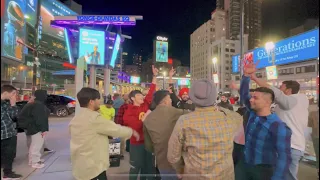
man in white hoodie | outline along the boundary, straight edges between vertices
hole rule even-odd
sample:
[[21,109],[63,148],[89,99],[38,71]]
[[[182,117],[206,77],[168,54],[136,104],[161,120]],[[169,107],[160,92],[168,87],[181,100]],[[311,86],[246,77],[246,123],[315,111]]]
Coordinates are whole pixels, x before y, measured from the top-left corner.
[[265,81],[261,79],[258,79],[254,74],[251,78],[261,87],[266,87],[270,88],[274,91],[275,95],[275,101],[277,105],[274,110],[281,120],[285,122],[292,131],[291,144],[291,153],[292,161],[289,168],[289,173],[287,176],[287,180],[298,180],[297,178],[299,163],[302,158],[304,154],[306,141],[305,138],[305,133],[304,133],[308,126],[308,113],[309,102],[306,95],[299,93],[300,88],[300,84],[296,81],[284,81],[279,89],[270,85]]

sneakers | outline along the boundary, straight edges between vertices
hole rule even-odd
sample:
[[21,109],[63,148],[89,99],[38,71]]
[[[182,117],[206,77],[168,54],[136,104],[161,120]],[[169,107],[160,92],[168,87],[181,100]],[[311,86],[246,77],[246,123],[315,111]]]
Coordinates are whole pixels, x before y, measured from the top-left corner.
[[2,180],[18,180],[22,178],[22,175],[17,174],[13,172],[12,172],[8,174],[4,174]]
[[37,164],[32,164],[32,168],[39,169],[44,168],[45,167],[44,163],[40,161],[41,162],[35,163]]
[[[28,161],[30,162],[27,164],[31,166],[32,165],[32,161]],[[43,164],[45,161],[44,159],[40,159],[40,160]]]
[[46,153],[50,153],[54,152],[54,151],[47,148],[44,148],[44,152]]

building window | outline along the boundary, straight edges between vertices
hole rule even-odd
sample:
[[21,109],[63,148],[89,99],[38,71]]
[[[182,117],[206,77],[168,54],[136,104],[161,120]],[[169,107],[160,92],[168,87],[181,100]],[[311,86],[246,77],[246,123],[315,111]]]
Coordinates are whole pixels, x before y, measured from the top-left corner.
[[224,56],[228,58],[229,56],[229,54],[227,54]]
[[229,49],[227,48],[224,50],[227,52],[229,52]]
[[229,67],[227,67],[224,69],[229,70]]
[[230,52],[234,53],[235,51],[235,49],[230,49]]

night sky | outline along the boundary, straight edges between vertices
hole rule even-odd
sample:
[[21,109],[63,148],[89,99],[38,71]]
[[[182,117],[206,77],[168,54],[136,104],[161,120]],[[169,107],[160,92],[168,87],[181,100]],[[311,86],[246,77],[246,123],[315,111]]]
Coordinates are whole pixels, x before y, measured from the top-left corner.
[[[82,5],[84,15],[142,15],[144,19],[137,22],[136,26],[122,28],[123,33],[132,36],[132,40],[127,40],[124,46],[124,50],[128,52],[131,57],[133,52],[139,52],[142,50],[144,57],[151,54],[153,46],[151,41],[158,35],[167,36],[169,43],[169,57],[177,58],[185,65],[189,65],[190,57],[190,49],[189,45],[190,34],[206,21],[210,19],[211,13],[215,8],[216,0],[163,0],[159,1],[123,0],[115,0],[111,1],[101,0],[73,0]],[[308,18],[319,18],[319,0],[280,0],[264,0],[262,16],[263,15],[262,23],[263,31],[263,37],[270,35],[275,35],[280,38],[288,37],[288,30],[301,24]]]

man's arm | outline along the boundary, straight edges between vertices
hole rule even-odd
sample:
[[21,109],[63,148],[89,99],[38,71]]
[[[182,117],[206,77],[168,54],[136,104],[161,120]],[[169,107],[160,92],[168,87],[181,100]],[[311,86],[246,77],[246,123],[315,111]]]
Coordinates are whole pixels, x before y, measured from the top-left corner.
[[242,78],[240,86],[240,101],[245,104],[246,107],[250,109],[251,105],[250,107],[250,98],[249,89],[250,77],[244,75]]
[[182,156],[182,150],[185,139],[183,134],[182,125],[182,120],[183,119],[179,118],[172,133],[168,143],[168,152],[167,157],[168,161],[176,171],[179,174],[183,173],[182,170],[183,170],[184,162]]
[[150,105],[152,101],[153,97],[153,95],[156,89],[157,77],[158,73],[158,69],[153,66],[155,65],[152,65],[153,76],[152,83],[148,92],[148,93],[145,98],[144,103],[146,103]]
[[297,104],[297,100],[296,98],[292,96],[288,96],[283,93],[282,91],[277,88],[270,85],[264,80],[257,78],[255,75],[251,78],[261,87],[266,87],[272,89],[275,95],[275,103],[279,105],[281,109],[285,110],[289,110],[293,108]]
[[276,152],[278,156],[277,156],[275,169],[271,180],[281,180],[285,179],[285,176],[289,170],[289,166],[291,162],[291,137],[292,133],[290,129],[283,123],[273,123],[270,128],[272,133],[273,144],[275,145]]
[[37,126],[39,131],[42,132],[47,132],[49,130],[48,127],[48,111],[47,107],[43,104],[41,104],[35,103],[33,108],[32,110],[32,114],[35,121],[36,126]]
[[116,124],[112,121],[106,121],[101,115],[97,115],[99,116],[93,121],[92,122],[97,132],[98,133],[107,136],[123,138],[129,138],[132,136],[133,132],[134,131],[130,128],[126,127]]

